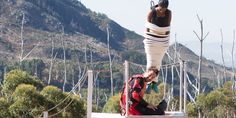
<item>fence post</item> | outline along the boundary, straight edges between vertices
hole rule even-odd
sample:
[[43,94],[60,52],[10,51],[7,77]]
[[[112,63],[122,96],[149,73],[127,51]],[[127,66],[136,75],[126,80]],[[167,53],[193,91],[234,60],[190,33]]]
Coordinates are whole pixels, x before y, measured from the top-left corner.
[[125,60],[125,78],[126,86],[125,84],[126,88],[126,112],[125,117],[128,118],[129,114],[128,112],[129,106],[128,102],[129,100],[129,96],[128,98],[129,94],[128,95],[129,91],[128,93],[129,89],[128,91],[129,87],[128,85],[129,73],[129,65],[128,61]]
[[180,86],[179,90],[180,88],[179,93],[180,93],[179,96],[180,97],[179,100],[180,101],[179,104],[179,111],[182,112],[182,98],[183,84],[183,63],[181,60],[180,65]]
[[187,77],[187,73],[186,69],[187,65],[186,67],[186,62],[183,61],[183,65],[184,77],[184,113],[186,113],[186,104],[187,100],[186,102],[187,98],[187,94],[186,96],[187,93],[187,89],[188,85],[187,84],[187,79],[186,81]]
[[87,118],[92,118],[92,99],[93,85],[93,71],[92,70],[88,70],[88,91],[87,95],[88,93],[87,98]]
[[43,113],[43,118],[48,118],[48,113],[49,112],[45,111]]

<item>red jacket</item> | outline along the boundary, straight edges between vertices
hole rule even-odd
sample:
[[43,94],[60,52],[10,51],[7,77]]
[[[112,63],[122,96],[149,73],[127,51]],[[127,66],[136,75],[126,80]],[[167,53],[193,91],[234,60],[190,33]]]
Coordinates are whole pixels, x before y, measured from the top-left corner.
[[[132,76],[129,80],[129,89],[131,90],[129,94],[130,98],[129,98],[132,103],[132,105],[131,103],[129,108],[128,112],[129,110],[129,115],[140,115],[142,114],[135,109],[135,108],[137,105],[141,105],[141,106],[145,107],[149,104],[143,99],[144,95],[144,94],[146,90],[146,86],[147,84],[145,83],[143,75],[140,74]],[[126,88],[123,89],[123,90],[121,101],[124,107],[125,107],[126,101]]]

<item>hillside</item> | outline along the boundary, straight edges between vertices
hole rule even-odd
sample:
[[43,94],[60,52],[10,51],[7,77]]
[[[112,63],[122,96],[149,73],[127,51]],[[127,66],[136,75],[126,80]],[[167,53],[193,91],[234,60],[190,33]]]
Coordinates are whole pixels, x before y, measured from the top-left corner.
[[[51,58],[54,56],[58,63],[56,69],[61,69],[60,71],[54,70],[56,74],[60,74],[54,78],[63,78],[63,71],[62,67],[64,55],[63,49],[65,49],[65,57],[67,62],[69,63],[73,61],[75,54],[80,62],[87,63],[88,61],[108,61],[109,59],[107,51],[107,29],[108,27],[111,52],[112,57],[116,59],[117,63],[122,63],[126,59],[141,64],[145,64],[145,56],[142,41],[143,37],[121,26],[111,19],[110,19],[104,14],[94,12],[85,7],[85,6],[76,0],[0,0],[0,54],[1,70],[4,71],[5,66],[13,65],[21,59],[25,57],[25,60],[42,59],[45,64],[44,68],[42,70],[42,76],[46,81],[49,66]],[[193,76],[197,76],[198,62],[199,57],[186,47],[178,43],[177,49],[180,54],[180,57],[188,62],[188,70]],[[204,58],[203,63],[203,77],[207,80],[216,80],[216,75],[222,75],[223,67],[215,63]],[[170,56],[174,54],[173,46],[171,46],[169,50]],[[116,71],[122,72],[123,71],[116,68],[119,66],[115,66]],[[23,49],[23,54],[22,51],[22,38],[24,42]],[[164,61],[168,62],[167,56]],[[71,69],[76,64],[71,64],[72,65]],[[215,68],[217,74],[212,69]],[[29,63],[25,68],[31,65]],[[121,76],[118,73],[117,78]],[[28,54],[33,49],[32,53]],[[104,68],[108,66],[105,64]],[[229,76],[232,73],[228,73]]]
[[[63,31],[65,34],[72,35],[81,36],[81,34],[88,36],[95,39],[95,40],[107,44],[107,33],[106,28],[109,27],[110,37],[110,44],[112,48],[117,50],[121,50],[125,49],[124,44],[129,44],[128,42],[132,43],[132,39],[139,40],[143,38],[133,32],[126,29],[107,17],[103,14],[93,12],[86,8],[86,7],[76,0],[16,0],[11,0],[7,1],[1,0],[0,7],[1,26],[10,30],[17,31],[14,33],[20,34],[19,30],[22,24],[23,15],[24,13],[24,26],[27,30],[27,28],[31,28],[31,30],[38,30],[43,31],[48,33],[52,33],[61,34]],[[26,32],[36,32],[34,31],[23,31]]]

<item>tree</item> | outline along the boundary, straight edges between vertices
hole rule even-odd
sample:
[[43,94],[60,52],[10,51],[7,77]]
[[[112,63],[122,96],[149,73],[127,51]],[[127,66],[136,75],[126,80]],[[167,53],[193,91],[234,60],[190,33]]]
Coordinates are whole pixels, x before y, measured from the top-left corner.
[[8,118],[6,117],[11,118],[12,117],[8,109],[9,105],[10,105],[8,101],[4,98],[2,98],[4,97],[0,98],[0,118]]
[[110,50],[110,43],[109,30],[108,25],[106,29],[107,29],[107,44],[108,48],[107,46],[108,50],[109,61],[109,65],[110,74],[111,88],[111,96],[115,95],[114,94],[113,92],[114,92],[113,88],[114,90],[113,85],[113,75],[112,66],[112,62]]
[[[80,96],[74,95],[69,94],[71,93],[66,94],[62,92],[63,91],[58,88],[53,86],[48,86],[44,88],[40,93],[49,100],[49,101],[54,103],[55,105],[48,110],[49,114],[49,115],[57,117],[61,116],[66,117],[75,117],[84,118],[85,116],[85,105],[84,101],[83,101],[78,97]],[[54,111],[53,113],[52,111],[53,109]],[[56,111],[58,112],[55,113],[55,111]],[[59,113],[62,112],[63,110],[63,113]]]
[[45,68],[45,64],[42,59],[34,59],[30,60],[25,60],[21,62],[21,69],[28,72],[29,74],[34,75],[39,78],[42,78],[43,76],[43,72]]
[[7,96],[11,96],[11,95],[15,90],[16,87],[21,84],[29,84],[33,85],[38,89],[42,89],[43,87],[43,83],[38,79],[34,77],[29,75],[27,72],[19,70],[13,70],[11,71],[5,75],[5,80],[4,78],[2,92]]
[[211,93],[205,94],[201,94],[197,96],[196,104],[194,103],[189,103],[188,106],[188,110],[189,116],[197,117],[196,116],[198,115],[196,114],[199,110],[200,112],[202,117],[220,117],[218,118],[225,117],[234,117],[235,115],[236,105],[235,101],[231,88],[233,83],[230,81],[224,84],[223,88],[220,88],[210,92]]
[[223,66],[224,70],[223,75],[223,79],[225,83],[226,81],[226,72],[225,61],[224,56],[224,52],[223,48],[224,50],[223,45],[223,33],[222,29],[220,30],[221,36],[221,47],[220,45],[221,49],[221,54]]
[[68,105],[64,108],[65,110],[65,112],[63,112],[63,116],[66,118],[86,118],[86,115],[85,102],[81,100],[79,96],[78,95],[74,95],[70,97],[69,100],[70,101]]
[[199,61],[198,74],[199,78],[198,83],[198,95],[201,91],[201,74],[202,68],[201,70],[202,63],[202,59],[203,47],[203,43],[204,39],[208,36],[209,32],[204,36],[203,32],[204,33],[203,23],[203,19],[200,19],[198,15],[197,14],[197,17],[199,21],[201,29],[200,37],[196,32],[197,31],[193,31],[199,40],[201,45],[200,48],[201,46],[200,50],[201,48],[200,53]]
[[47,86],[44,88],[43,89],[40,93],[50,101],[54,102],[56,104],[60,103],[60,101],[61,101],[66,97],[60,89],[54,86]]
[[120,113],[120,101],[119,103],[121,95],[122,94],[117,94],[113,96],[109,98],[109,99],[103,108],[103,112],[116,113]]
[[22,85],[17,86],[12,96],[13,98],[13,104],[10,105],[9,110],[11,114],[15,117],[30,118],[39,117],[44,109],[48,109],[50,106],[49,102],[39,93],[33,85],[24,84],[20,84]]
[[187,112],[189,117],[197,117],[198,116],[197,109],[196,105],[193,103],[191,102],[187,104]]

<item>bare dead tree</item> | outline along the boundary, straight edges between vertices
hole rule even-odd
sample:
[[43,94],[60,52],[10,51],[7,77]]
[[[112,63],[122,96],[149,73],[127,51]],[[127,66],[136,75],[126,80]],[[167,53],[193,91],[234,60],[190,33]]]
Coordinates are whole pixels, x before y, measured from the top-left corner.
[[86,39],[85,50],[84,54],[85,56],[85,61],[86,67],[88,63],[87,60],[87,46],[88,44]]
[[174,51],[174,63],[175,63],[177,59],[176,60],[177,56],[177,34],[175,34],[175,38]]
[[51,80],[52,70],[53,64],[54,50],[54,43],[52,37],[51,39],[51,48],[52,46],[51,52],[52,50],[51,54],[50,67],[49,71],[48,84],[49,85]]
[[114,92],[113,87],[113,79],[112,66],[112,61],[110,51],[110,43],[109,30],[108,25],[107,28],[107,43],[108,49],[109,63],[110,73],[111,87],[111,95],[112,97],[114,95],[113,90]]
[[226,81],[226,70],[224,56],[223,43],[223,33],[222,29],[220,29],[221,35],[221,47],[220,45],[221,49],[221,54],[223,65],[224,72],[223,73],[223,79],[225,83]]
[[21,42],[21,47],[20,60],[20,64],[23,58],[24,50],[24,41],[23,37],[24,25],[25,19],[25,15],[26,14],[22,13],[22,17],[21,26],[21,36],[20,34]]
[[[202,67],[201,69],[202,65],[202,59],[203,47],[203,43],[204,39],[208,36],[209,32],[204,36],[203,32],[204,33],[203,23],[203,19],[200,19],[198,15],[197,16],[198,20],[200,24],[201,32],[200,31],[200,36],[195,32],[197,31],[193,31],[199,40],[200,42],[200,50],[201,48],[200,53],[199,59],[198,74],[198,96],[201,92],[201,82],[202,74],[201,76],[202,72]],[[201,112],[199,108],[198,111],[198,115],[199,113],[198,117],[201,118]]]
[[233,74],[232,79],[233,84],[232,87],[233,92],[235,88],[235,73],[234,60],[234,51],[235,37],[235,29],[233,32],[233,43],[231,53],[232,67]]
[[64,60],[63,58],[64,68],[64,79],[63,88],[63,92],[65,92],[65,87],[67,80],[67,73],[66,60],[66,56],[65,47],[64,36],[63,38],[64,34],[64,28],[63,26],[62,33],[63,31],[61,38],[63,50],[63,54]]
[[83,70],[80,65],[83,65],[80,63],[79,56],[78,57],[78,63],[79,67],[77,68],[79,68],[79,72],[78,77],[79,78],[78,83],[78,89],[77,93],[81,96],[80,91],[81,91],[81,87],[82,87],[85,81],[84,76],[86,76],[86,70],[88,66],[87,55],[87,49],[88,43],[86,39],[84,46],[85,44],[84,51],[84,56],[85,64]]
[[204,33],[203,23],[203,19],[200,19],[198,15],[197,16],[198,20],[200,24],[201,32],[200,31],[200,36],[195,32],[197,31],[193,31],[199,40],[200,42],[200,47],[201,47],[199,60],[198,73],[199,80],[198,81],[198,95],[201,91],[201,78],[202,74],[201,76],[202,72],[202,67],[201,69],[202,65],[202,61],[203,47],[203,42],[207,36],[208,36],[209,32],[204,36],[203,32]]
[[[217,74],[214,63],[212,66],[213,66],[214,78],[215,78],[214,81],[214,88],[219,88],[218,82],[218,78]],[[216,79],[217,79],[217,80],[216,81]],[[218,85],[218,86],[217,87],[217,85]]]
[[[72,66],[73,64],[72,69],[72,86],[74,89],[75,85],[75,68],[77,67],[76,62],[77,55],[76,54],[75,43],[76,42],[72,41],[73,43],[73,47],[72,60]],[[75,94],[76,94],[76,93],[75,92]]]
[[52,50],[50,63],[49,74],[48,81],[48,85],[50,85],[52,75],[52,71],[54,63],[55,60],[58,53],[56,52],[55,56],[54,53],[54,43],[52,38],[51,41],[52,44],[51,45],[52,47],[51,52]]
[[91,47],[90,48],[90,59],[91,69],[94,69],[93,58],[93,51]]
[[[95,92],[95,97],[96,109],[98,109],[99,101],[100,92],[99,91],[99,82],[98,77],[100,73],[100,70],[95,72],[97,73],[94,75],[94,84],[95,90],[94,88]],[[97,80],[98,82],[98,87],[97,84]]]
[[19,61],[21,66],[21,62],[25,60],[33,51],[35,48],[39,46],[40,42],[35,45],[24,57],[24,40],[23,36],[24,30],[25,16],[24,11],[22,14],[21,29],[20,33],[21,32],[20,34],[21,46],[20,60]]

